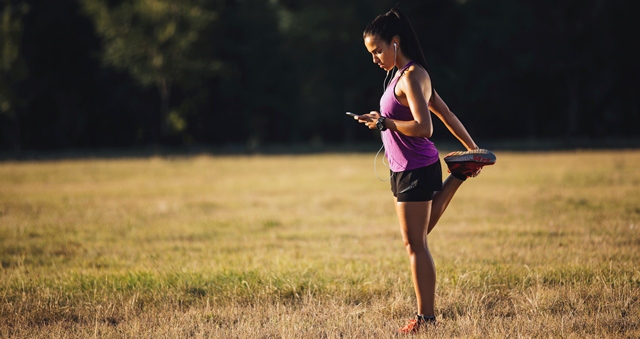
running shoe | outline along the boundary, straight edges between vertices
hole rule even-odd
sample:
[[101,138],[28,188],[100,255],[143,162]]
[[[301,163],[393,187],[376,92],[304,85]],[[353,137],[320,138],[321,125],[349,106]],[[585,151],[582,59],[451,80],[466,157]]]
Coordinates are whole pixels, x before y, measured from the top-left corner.
[[426,329],[427,326],[430,325],[436,326],[436,322],[435,317],[431,318],[427,318],[419,316],[415,318],[410,320],[408,324],[398,330],[399,334],[415,334]]
[[484,149],[475,149],[468,151],[458,151],[447,154],[444,158],[444,160],[448,167],[448,172],[453,174],[454,173],[460,174],[467,178],[474,177],[478,175],[483,166],[492,165],[496,163],[496,156],[491,151]]

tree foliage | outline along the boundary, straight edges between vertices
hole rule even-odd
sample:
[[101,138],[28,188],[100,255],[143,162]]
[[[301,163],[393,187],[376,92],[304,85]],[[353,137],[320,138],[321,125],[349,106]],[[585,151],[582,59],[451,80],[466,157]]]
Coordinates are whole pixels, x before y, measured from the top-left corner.
[[20,51],[20,43],[22,35],[22,18],[28,11],[28,6],[22,2],[17,2],[13,3],[9,0],[5,0],[5,5],[0,12],[0,107],[0,113],[13,116],[15,112],[16,99],[15,94],[12,88],[12,84],[21,80],[26,76],[26,69]]
[[216,11],[207,7],[208,1],[196,0],[173,1],[169,0],[145,0],[123,1],[111,6],[108,0],[81,0],[85,10],[95,22],[96,32],[101,36],[104,46],[101,57],[105,64],[124,70],[143,86],[156,85],[161,99],[161,118],[162,134],[167,134],[171,131],[179,132],[185,129],[185,121],[177,112],[170,112],[169,104],[171,88],[174,84],[184,87],[192,87],[204,76],[213,74],[222,67],[220,63],[210,59],[210,55],[197,50],[203,31],[217,19]]
[[[254,147],[270,143],[375,141],[376,135],[345,118],[344,111],[366,112],[377,109],[385,74],[372,64],[362,42],[362,28],[377,15],[387,11],[395,2],[319,0],[180,0],[3,0],[0,15],[1,74],[0,79],[0,148],[22,145],[28,149],[130,146],[157,144],[239,144]],[[517,138],[638,136],[640,81],[637,50],[626,37],[634,28],[630,0],[513,1],[505,0],[430,0],[401,3],[400,8],[408,15],[421,40],[434,86],[476,139]],[[436,123],[435,141],[447,138],[446,129]]]
[[15,85],[24,79],[27,75],[26,65],[21,55],[20,49],[20,45],[23,29],[22,18],[29,10],[28,5],[21,1],[14,1],[4,0],[3,6],[0,10],[0,116],[3,116],[9,122],[10,128],[6,128],[4,133],[10,135],[8,143],[12,144],[15,150],[19,150],[19,110],[23,104],[23,100],[17,92]]

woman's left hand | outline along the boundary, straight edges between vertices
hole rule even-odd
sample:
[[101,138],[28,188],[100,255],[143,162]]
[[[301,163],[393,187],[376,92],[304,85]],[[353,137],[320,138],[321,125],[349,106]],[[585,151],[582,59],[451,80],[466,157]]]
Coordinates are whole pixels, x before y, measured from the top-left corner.
[[370,113],[361,115],[353,118],[357,120],[358,120],[359,123],[363,123],[364,124],[370,129],[377,129],[376,125],[377,121],[381,116],[379,112],[375,111],[371,111]]

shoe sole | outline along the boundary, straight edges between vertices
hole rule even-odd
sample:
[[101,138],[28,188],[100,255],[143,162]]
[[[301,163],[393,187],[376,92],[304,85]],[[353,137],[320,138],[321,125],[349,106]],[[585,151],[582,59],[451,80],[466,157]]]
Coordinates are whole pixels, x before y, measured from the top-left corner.
[[484,149],[474,149],[476,150],[451,152],[443,158],[446,163],[473,162],[487,165],[491,165],[495,163],[497,159],[494,153],[488,150]]

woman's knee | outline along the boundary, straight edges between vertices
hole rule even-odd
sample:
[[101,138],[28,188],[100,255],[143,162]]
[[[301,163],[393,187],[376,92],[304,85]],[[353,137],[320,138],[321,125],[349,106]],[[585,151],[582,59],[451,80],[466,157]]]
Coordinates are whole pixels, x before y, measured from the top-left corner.
[[416,253],[424,252],[427,250],[426,243],[422,240],[406,238],[404,240],[404,245],[409,255],[412,255]]

